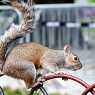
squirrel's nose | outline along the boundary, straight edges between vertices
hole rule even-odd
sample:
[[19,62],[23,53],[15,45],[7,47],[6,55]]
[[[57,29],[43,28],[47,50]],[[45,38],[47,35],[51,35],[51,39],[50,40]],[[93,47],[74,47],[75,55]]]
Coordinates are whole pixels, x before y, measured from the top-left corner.
[[82,64],[79,64],[74,66],[74,70],[78,70],[82,68]]

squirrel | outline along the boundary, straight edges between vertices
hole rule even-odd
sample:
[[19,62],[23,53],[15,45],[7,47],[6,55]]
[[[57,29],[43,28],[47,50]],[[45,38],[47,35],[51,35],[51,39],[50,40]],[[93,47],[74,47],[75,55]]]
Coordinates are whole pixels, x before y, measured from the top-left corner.
[[34,16],[33,9],[31,12],[32,0],[28,0],[28,3],[24,4],[24,1],[23,3],[19,2],[16,0],[8,0],[8,2],[10,2],[12,6],[16,8],[20,11],[22,12],[24,18],[21,24],[17,26],[18,25],[12,25],[5,33],[5,34],[0,37],[0,69],[2,73],[2,74],[10,76],[14,78],[20,79],[25,81],[26,84],[28,88],[31,88],[32,86],[35,82],[37,77],[37,73],[42,72],[40,73],[44,74],[48,72],[53,72],[58,70],[62,68],[66,68],[72,70],[78,70],[82,68],[82,65],[78,56],[72,52],[71,48],[69,45],[65,45],[63,49],[62,50],[52,49],[49,48],[34,42],[20,44],[13,48],[7,56],[6,55],[6,48],[8,44],[8,43],[21,36],[22,37],[27,33],[31,32],[33,29],[33,25],[35,22],[33,16]]

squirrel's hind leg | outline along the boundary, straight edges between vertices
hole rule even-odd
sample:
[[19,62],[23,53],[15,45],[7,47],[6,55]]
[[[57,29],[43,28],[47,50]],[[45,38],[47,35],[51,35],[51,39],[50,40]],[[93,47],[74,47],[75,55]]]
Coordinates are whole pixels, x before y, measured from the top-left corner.
[[30,61],[25,60],[21,59],[15,60],[16,59],[9,61],[7,60],[4,66],[3,70],[4,74],[10,76],[14,78],[20,79],[25,81],[25,82],[29,89],[30,86],[31,87],[34,82],[35,82],[36,78],[36,69],[34,64]]

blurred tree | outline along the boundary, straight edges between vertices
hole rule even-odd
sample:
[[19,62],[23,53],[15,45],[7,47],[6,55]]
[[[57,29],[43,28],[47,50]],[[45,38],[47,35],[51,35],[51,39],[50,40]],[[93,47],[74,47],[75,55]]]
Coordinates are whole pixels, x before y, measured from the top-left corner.
[[88,2],[95,3],[95,0],[87,0],[90,1]]

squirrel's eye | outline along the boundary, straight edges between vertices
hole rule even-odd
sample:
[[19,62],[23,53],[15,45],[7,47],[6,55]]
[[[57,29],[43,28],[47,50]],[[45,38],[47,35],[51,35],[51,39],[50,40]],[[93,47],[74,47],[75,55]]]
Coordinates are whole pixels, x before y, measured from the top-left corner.
[[77,61],[78,59],[77,55],[76,57],[75,55],[74,60]]

